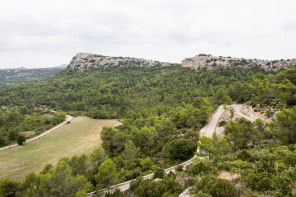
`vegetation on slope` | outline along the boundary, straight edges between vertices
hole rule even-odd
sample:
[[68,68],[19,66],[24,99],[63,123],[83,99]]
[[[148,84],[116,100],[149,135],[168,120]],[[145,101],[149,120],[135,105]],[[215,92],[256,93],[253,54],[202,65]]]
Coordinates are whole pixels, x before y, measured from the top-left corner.
[[[83,73],[73,72],[64,72],[55,77],[34,83],[30,82],[23,84],[0,89],[0,103],[7,105],[26,105],[30,108],[41,105],[48,105],[54,108],[69,111],[78,111],[94,118],[101,118],[124,117],[123,124],[117,128],[105,127],[101,134],[102,146],[95,149],[89,157],[85,156],[61,159],[56,167],[46,166],[40,175],[28,175],[24,183],[20,184],[4,179],[0,185],[1,192],[14,187],[12,193],[21,195],[66,196],[84,195],[94,187],[98,189],[152,172],[157,171],[187,159],[193,155],[198,137],[198,130],[205,125],[209,117],[218,105],[235,101],[266,105],[284,110],[277,117],[276,121],[267,125],[259,122],[254,124],[248,121],[234,122],[227,123],[227,132],[224,139],[216,136],[216,140],[210,140],[213,145],[209,159],[204,161],[198,161],[186,171],[168,175],[161,181],[143,180],[139,179],[131,188],[130,192],[138,196],[177,196],[187,186],[192,185],[194,194],[198,196],[218,196],[248,194],[249,188],[251,192],[265,192],[246,184],[246,174],[261,172],[271,180],[265,182],[268,191],[273,195],[278,190],[282,196],[291,190],[281,191],[279,187],[273,187],[272,182],[276,180],[267,173],[278,172],[277,177],[282,177],[292,169],[294,162],[279,162],[283,157],[275,151],[276,147],[286,146],[289,150],[286,154],[293,154],[294,149],[289,149],[294,140],[294,123],[295,109],[284,109],[284,107],[294,107],[295,91],[295,68],[276,74],[269,74],[255,68],[253,70],[238,68],[228,69],[222,68],[212,71],[206,71],[202,70],[198,72],[178,66],[145,68],[127,67],[107,69],[101,69]],[[256,154],[256,159],[246,161],[245,156],[236,157],[244,147],[248,151],[266,149],[272,154],[276,154],[279,161],[276,168],[272,168],[273,164],[262,154]],[[220,170],[226,170],[241,173],[241,178],[237,181],[243,187],[234,187],[233,183],[217,178]],[[203,137],[199,143],[208,142]],[[292,176],[289,185],[295,180]],[[116,192],[118,196],[127,195]],[[180,176],[184,178],[183,185]],[[280,166],[284,166],[280,172]]]
[[18,108],[13,107],[0,109],[0,147],[18,141],[18,142],[23,141],[24,143],[24,137],[31,137],[37,135],[46,130],[62,122],[65,118],[65,113],[61,112],[55,112],[46,111],[38,109],[30,109],[26,106],[22,106]]
[[65,71],[54,77],[36,82],[27,82],[19,85],[6,87],[0,89],[0,105],[25,105],[31,108],[41,105],[45,105],[50,106],[59,110],[70,111],[79,111],[88,112],[88,115],[95,118],[113,118],[123,117],[131,109],[137,113],[149,110],[149,113],[157,114],[169,107],[174,106],[178,106],[183,102],[188,103],[192,103],[195,97],[211,97],[213,104],[220,104],[226,101],[232,101],[227,95],[227,87],[234,83],[239,81],[243,83],[249,80],[254,74],[263,72],[255,68],[252,70],[239,68],[231,69],[226,69],[222,68],[212,72],[202,71],[197,73],[194,70],[182,68],[178,65],[174,66],[164,67],[155,66],[150,68],[144,67],[116,67],[83,72]]

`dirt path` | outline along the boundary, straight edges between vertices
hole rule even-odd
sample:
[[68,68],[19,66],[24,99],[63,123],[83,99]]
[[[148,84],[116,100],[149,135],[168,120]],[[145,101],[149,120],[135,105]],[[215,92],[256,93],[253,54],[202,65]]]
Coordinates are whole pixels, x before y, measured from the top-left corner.
[[[26,139],[26,143],[28,143],[38,139],[50,133],[60,127],[67,123],[67,122],[72,120],[73,118],[72,116],[66,115],[66,116],[65,120],[61,123],[46,131],[35,137],[31,138],[27,140]],[[12,144],[14,145],[5,146],[7,147],[0,148],[0,152],[2,150],[7,150],[7,149],[19,146],[18,144]]]

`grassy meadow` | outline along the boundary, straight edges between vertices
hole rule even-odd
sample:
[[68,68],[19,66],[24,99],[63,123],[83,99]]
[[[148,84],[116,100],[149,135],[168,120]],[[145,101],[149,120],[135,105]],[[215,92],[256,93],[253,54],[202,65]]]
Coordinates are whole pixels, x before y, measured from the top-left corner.
[[74,155],[87,154],[97,145],[100,143],[100,132],[104,126],[117,126],[121,123],[116,120],[97,120],[86,117],[74,117],[70,124],[66,124],[42,138],[24,145],[25,146],[20,146],[6,150],[0,151],[0,179],[5,178],[10,178],[16,180],[23,180],[26,175],[31,172],[39,173],[47,163],[55,165],[61,157],[70,157]]

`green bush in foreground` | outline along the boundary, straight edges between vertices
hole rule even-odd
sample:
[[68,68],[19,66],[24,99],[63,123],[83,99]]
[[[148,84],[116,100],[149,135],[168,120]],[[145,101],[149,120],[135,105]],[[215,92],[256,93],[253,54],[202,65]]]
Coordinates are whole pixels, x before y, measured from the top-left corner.
[[25,143],[26,139],[26,137],[22,135],[19,135],[17,138],[18,145],[23,145]]

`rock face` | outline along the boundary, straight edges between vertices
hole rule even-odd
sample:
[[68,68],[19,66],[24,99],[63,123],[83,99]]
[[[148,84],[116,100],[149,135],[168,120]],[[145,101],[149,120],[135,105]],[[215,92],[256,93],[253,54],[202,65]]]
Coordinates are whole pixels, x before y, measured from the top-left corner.
[[[262,68],[266,71],[274,71],[283,70],[292,67],[296,67],[296,59],[286,60],[265,60],[253,59],[235,58],[218,56],[214,56],[203,54],[201,54],[194,57],[184,59],[182,62],[182,67],[188,67],[194,69],[198,71],[202,68],[207,68],[205,69],[211,70],[215,69],[219,67],[244,67],[249,68],[254,67],[258,67]],[[103,56],[95,54],[87,53],[79,53],[75,56],[74,56],[67,68],[70,70],[77,70],[82,72],[88,70],[100,68],[117,67],[131,66],[142,67],[165,66],[169,66],[173,64],[165,62],[160,62],[151,60],[147,60],[142,58],[120,57]]]
[[157,62],[159,61],[146,60],[142,58],[121,57],[117,57],[105,56],[87,53],[79,53],[75,56],[74,56],[67,68],[70,70],[77,70],[82,71],[99,68],[115,67],[132,66],[142,67],[163,66],[169,66],[170,64],[171,63]]
[[196,70],[200,70],[200,69],[205,67],[206,69],[211,70],[218,68],[219,66],[226,67],[245,67],[249,68],[258,66],[262,68],[266,71],[272,71],[283,70],[292,67],[296,67],[296,59],[286,60],[273,60],[275,61],[265,60],[252,59],[236,58],[226,57],[218,56],[220,57],[203,54],[201,54],[191,58],[187,58],[182,61],[182,67],[187,67],[192,68]]

